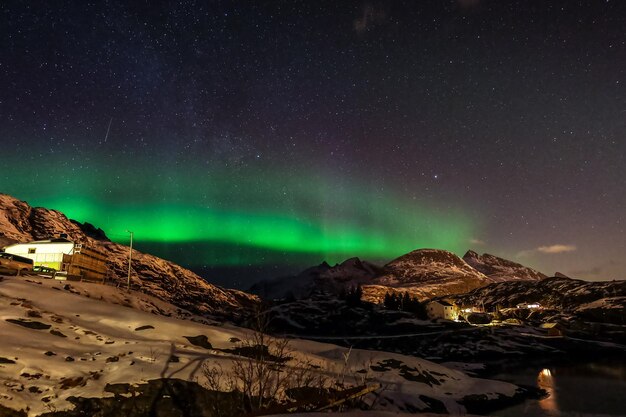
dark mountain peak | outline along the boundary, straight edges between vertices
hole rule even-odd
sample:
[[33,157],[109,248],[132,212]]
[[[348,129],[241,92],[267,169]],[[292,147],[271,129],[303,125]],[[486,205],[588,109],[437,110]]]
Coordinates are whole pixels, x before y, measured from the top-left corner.
[[323,262],[319,264],[316,268],[323,270],[326,270],[332,268],[330,264],[327,263],[327,261],[323,261]]
[[319,277],[322,279],[331,279],[343,281],[355,281],[354,284],[369,280],[378,275],[381,271],[380,267],[364,260],[363,262],[359,257],[354,257],[346,260],[341,263],[334,266]]
[[480,256],[478,253],[470,249],[464,254],[463,259],[465,260],[468,258],[479,258]]
[[523,267],[523,265],[491,254],[485,253],[482,255],[482,259],[486,262],[494,264],[504,265],[514,267]]
[[249,290],[267,299],[281,299],[293,296],[298,299],[307,298],[315,294],[338,294],[341,289],[361,284],[365,284],[371,281],[380,274],[381,268],[374,264],[362,260],[357,257],[353,257],[331,267],[327,262],[307,269],[294,276],[281,277],[262,281],[255,284]]
[[[306,276],[309,277],[317,276],[333,268],[335,268],[329,264],[325,261],[324,261],[319,264],[309,267],[297,274],[297,276],[302,277]],[[285,276],[280,278],[286,278]]]
[[362,261],[357,257],[353,257],[348,259],[347,259],[339,264],[336,264],[335,267],[358,267],[362,266]]

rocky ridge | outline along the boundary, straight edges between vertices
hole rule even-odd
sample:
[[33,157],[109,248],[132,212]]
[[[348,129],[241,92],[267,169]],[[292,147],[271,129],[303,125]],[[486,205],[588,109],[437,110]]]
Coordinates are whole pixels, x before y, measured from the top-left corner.
[[476,270],[481,272],[493,281],[497,282],[519,280],[540,280],[546,278],[546,275],[533,269],[511,261],[487,253],[480,255],[470,249],[463,257],[464,261]]
[[393,260],[383,267],[383,274],[372,281],[372,285],[363,288],[367,298],[380,302],[384,296],[384,289],[389,287],[391,292],[407,292],[421,299],[430,298],[448,294],[463,293],[488,284],[492,282],[488,277],[473,268],[452,252],[436,249],[418,249]]
[[418,249],[397,258],[381,267],[356,258],[352,258],[334,266],[324,263],[308,269],[297,275],[265,281],[256,284],[249,290],[265,299],[306,298],[315,292],[323,291],[338,294],[341,289],[361,285],[363,289],[363,300],[380,304],[387,292],[398,293],[408,292],[422,300],[447,295],[464,293],[497,282],[515,280],[537,280],[546,277],[542,273],[511,261],[488,254],[481,255],[469,250],[463,259],[451,252],[437,249]]

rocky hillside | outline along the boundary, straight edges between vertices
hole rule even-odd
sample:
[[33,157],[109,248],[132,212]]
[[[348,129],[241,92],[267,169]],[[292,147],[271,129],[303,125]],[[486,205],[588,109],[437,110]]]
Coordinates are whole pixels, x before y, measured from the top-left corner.
[[385,265],[385,275],[377,280],[381,284],[386,283],[397,285],[413,284],[421,282],[440,282],[451,279],[457,280],[463,278],[484,282],[485,283],[489,281],[484,275],[474,269],[456,255],[449,251],[434,249],[419,249],[397,258]]
[[531,268],[526,267],[520,264],[486,253],[482,255],[470,250],[462,257],[464,261],[476,270],[479,271],[495,282],[518,280],[540,280],[546,278],[546,275]]
[[448,251],[435,249],[419,249],[397,258],[385,265],[383,269],[383,274],[372,281],[373,286],[363,289],[368,299],[376,299],[380,302],[384,296],[384,287],[390,287],[395,291],[402,292],[406,291],[421,299],[450,294],[461,293],[486,285],[492,282],[489,278],[469,265],[456,255]]
[[[256,304],[256,297],[241,291],[223,289],[208,283],[196,274],[176,264],[151,255],[133,251],[131,278],[133,286],[148,294],[198,314],[238,320],[246,307]],[[125,284],[128,265],[128,247],[109,240],[103,231],[87,223],[81,224],[68,218],[61,212],[44,208],[34,207],[5,194],[0,194],[0,245],[4,246],[11,243],[46,239],[59,236],[62,232],[67,234],[69,239],[98,249],[107,254],[110,262],[110,279]]]
[[472,291],[468,293],[454,297],[455,301],[462,305],[483,305],[488,310],[494,310],[497,306],[501,308],[514,307],[518,304],[527,303],[539,303],[543,307],[591,321],[606,322],[612,322],[616,324],[626,324],[626,281],[614,281],[592,282],[560,277],[553,277],[537,281],[514,281],[495,283]]

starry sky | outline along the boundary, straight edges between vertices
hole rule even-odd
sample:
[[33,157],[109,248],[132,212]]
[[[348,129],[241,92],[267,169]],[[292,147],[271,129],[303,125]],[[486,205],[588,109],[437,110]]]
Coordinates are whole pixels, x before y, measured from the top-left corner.
[[468,0],[372,1],[162,2],[156,1],[32,2],[7,0],[0,5],[0,191],[37,205],[61,210],[70,217],[103,228],[112,240],[128,243],[128,230],[134,231],[136,247],[183,264],[221,285],[244,288],[255,280],[292,272],[322,261],[338,262],[353,255],[381,263],[421,246],[448,249],[461,255],[468,249],[500,255],[551,274],[557,271],[588,280],[626,279],[624,216],[626,204],[626,5],[621,1]]

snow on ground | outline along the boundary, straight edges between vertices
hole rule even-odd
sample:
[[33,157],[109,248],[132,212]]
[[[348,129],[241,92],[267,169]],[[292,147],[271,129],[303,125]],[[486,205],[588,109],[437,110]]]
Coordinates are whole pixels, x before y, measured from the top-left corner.
[[477,372],[484,371],[486,366],[482,363],[470,363],[450,361],[451,362],[445,362],[441,364],[451,369],[455,369],[469,374],[473,374]]
[[[67,409],[72,406],[65,400],[70,396],[97,397],[108,395],[102,390],[107,383],[138,383],[161,377],[173,377],[204,382],[200,366],[205,361],[216,362],[228,371],[234,361],[242,358],[219,350],[235,348],[238,340],[244,340],[249,331],[228,325],[209,325],[181,318],[196,318],[176,307],[137,293],[98,284],[58,282],[35,278],[5,277],[0,283],[0,333],[3,337],[0,353],[0,404],[11,408],[28,410],[29,417],[46,411]],[[286,366],[296,366],[296,360],[319,366],[319,372],[329,375],[369,376],[370,382],[382,384],[384,398],[378,402],[380,407],[396,411],[407,403],[421,409],[427,406],[418,396],[423,395],[442,401],[450,412],[464,412],[457,402],[469,394],[485,394],[490,398],[497,398],[499,393],[509,396],[514,394],[517,387],[509,383],[471,378],[461,372],[421,359],[383,352],[350,350],[333,345],[295,339],[291,344],[293,360]],[[205,336],[211,346],[202,347],[192,344],[186,337]]]
[[626,297],[609,297],[605,298],[602,298],[582,305],[577,308],[578,311],[581,311],[591,309],[624,309],[626,305]]

